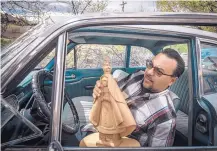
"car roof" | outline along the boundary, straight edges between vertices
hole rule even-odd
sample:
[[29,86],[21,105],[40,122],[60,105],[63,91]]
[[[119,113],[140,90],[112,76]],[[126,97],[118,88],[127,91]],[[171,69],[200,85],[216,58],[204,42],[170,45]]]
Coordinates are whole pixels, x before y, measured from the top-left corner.
[[199,37],[202,36],[213,37],[217,38],[217,33],[205,31],[203,30],[197,29],[197,27],[193,26],[187,26],[183,27],[185,26],[168,25],[138,25],[140,26],[129,25],[129,27],[135,27],[139,28],[138,27],[146,29],[157,30],[161,30],[166,32],[167,31],[179,33],[182,33],[186,35],[199,36]]
[[[156,17],[160,17],[164,18],[164,17],[168,18],[168,17],[175,20],[176,19],[178,25],[179,23],[184,24],[181,22],[186,22],[186,24],[189,24],[188,21],[196,18],[198,23],[204,19],[207,19],[207,21],[216,26],[217,24],[217,14],[215,13],[188,13],[160,12],[149,13],[147,12],[140,12],[138,13],[95,13],[85,14],[74,16],[61,17],[55,20],[54,22],[60,23],[67,23],[67,21],[72,21],[76,19],[84,19],[110,18],[129,17],[134,17],[139,19],[141,17],[151,17],[149,18],[153,19]],[[216,37],[217,33],[210,32],[198,29],[195,28],[197,27],[189,27],[191,26],[185,27],[177,26],[173,26],[167,25],[170,23],[166,23],[165,25],[139,25],[122,25],[125,26],[139,28],[159,29],[163,30],[172,31],[183,33],[190,33],[188,32],[195,34],[203,36],[204,34],[211,37],[213,36]],[[183,18],[180,20],[176,18],[181,18],[179,17]],[[203,31],[202,33],[200,32]]]
[[[59,23],[63,25],[63,24],[67,24],[76,20],[96,19],[101,18],[110,18],[129,17],[134,17],[139,19],[141,17],[151,17],[149,18],[153,19],[155,18],[152,16],[160,17],[164,18],[163,17],[176,19],[177,18],[181,16],[182,20],[177,20],[177,24],[184,22],[186,22],[187,25],[188,23],[188,18],[189,20],[197,18],[196,22],[200,23],[200,20],[206,19],[208,20],[207,24],[211,19],[212,21],[211,25],[212,24],[216,26],[217,24],[217,14],[213,13],[180,13],[166,12],[162,12],[146,13],[142,12],[140,13],[97,13],[85,14],[74,16],[61,17],[53,21],[53,23],[57,24]],[[217,38],[217,33],[205,31],[203,30],[197,29],[197,26],[183,26],[167,25],[170,23],[168,23],[164,25],[120,25],[121,28],[121,26],[135,28],[142,28],[147,29],[158,30],[171,31],[186,34],[192,34],[195,36],[202,36],[213,37]]]
[[[161,30],[167,32],[169,31],[187,35],[196,36],[214,39],[216,40],[217,38],[217,33],[210,32],[191,28],[187,27],[173,26],[167,25],[171,22],[166,20],[170,19],[175,20],[176,24],[180,24],[187,23],[194,24],[196,18],[198,23],[203,24],[202,20],[207,20],[207,24],[208,23],[216,25],[217,23],[217,14],[211,13],[117,13],[113,14],[103,13],[100,14],[89,14],[73,16],[68,16],[59,18],[55,20],[53,20],[50,18],[46,19],[42,22],[17,39],[7,48],[6,48],[2,51],[3,57],[4,55],[4,50],[9,49],[11,45],[12,45],[18,41],[19,41],[23,42],[19,45],[23,45],[19,48],[24,48],[26,43],[31,43],[31,41],[36,41],[36,39],[42,39],[42,37],[46,37],[52,33],[71,23],[73,23],[79,21],[86,21],[90,20],[101,19],[103,23],[103,19],[113,19],[117,22],[118,18],[132,18],[132,16],[136,20],[142,19],[144,16],[147,23],[148,24],[158,24],[158,22],[149,23],[151,22],[156,19],[155,18],[159,17],[163,19],[162,21],[166,21],[165,25],[119,25],[121,28],[121,26],[131,28],[140,28],[154,30]],[[176,19],[176,18],[180,18],[181,19]],[[24,45],[22,44],[25,43]]]
[[205,37],[216,37],[217,39],[217,34],[196,29],[193,29],[189,27],[172,26],[166,25],[136,25],[138,26],[132,25],[120,25],[118,26],[105,26],[89,27],[76,30],[72,31],[74,32],[69,33],[69,39],[70,39],[74,42],[80,44],[115,44],[128,45],[141,46],[146,48],[150,50],[157,51],[168,45],[179,44],[187,42],[186,36],[187,37],[199,37],[198,33],[199,33]]

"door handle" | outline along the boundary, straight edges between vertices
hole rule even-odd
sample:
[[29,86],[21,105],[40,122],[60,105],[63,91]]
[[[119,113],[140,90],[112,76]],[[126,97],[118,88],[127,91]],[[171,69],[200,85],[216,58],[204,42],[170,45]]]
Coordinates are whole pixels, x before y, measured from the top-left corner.
[[69,78],[74,79],[76,78],[75,74],[71,74],[73,75],[65,76],[66,79],[71,79]]
[[90,85],[85,86],[85,89],[88,90],[93,90],[94,88],[94,86]]
[[196,121],[196,126],[197,130],[204,134],[205,133],[208,131],[208,127],[207,118],[204,114],[199,114]]

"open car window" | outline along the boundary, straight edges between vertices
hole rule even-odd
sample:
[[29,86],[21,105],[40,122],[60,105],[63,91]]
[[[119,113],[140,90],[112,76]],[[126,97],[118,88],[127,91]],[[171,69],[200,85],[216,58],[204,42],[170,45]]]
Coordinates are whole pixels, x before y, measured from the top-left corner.
[[111,59],[112,67],[124,67],[125,65],[126,46],[122,45],[111,45],[93,44],[79,44],[75,46],[75,48],[68,53],[66,59],[66,66],[67,68],[86,69],[92,69],[101,68],[102,66],[102,64],[103,58],[107,56],[108,57]]
[[178,51],[180,55],[183,59],[185,63],[185,66],[188,67],[188,59],[189,53],[188,55],[189,51],[188,45],[189,47],[188,43],[183,43],[181,44],[169,45],[165,47],[164,48],[164,49],[169,48],[171,48],[177,50],[177,53]]
[[112,67],[124,67],[125,57],[126,46],[120,45],[108,45],[92,44],[88,44],[84,45],[84,44],[82,45],[78,45],[76,48],[77,56],[76,54],[77,60],[77,69],[86,69],[97,68],[101,68],[103,59],[104,57],[108,56],[111,60]]
[[146,60],[148,59],[152,59],[154,56],[152,52],[148,49],[143,47],[133,46],[131,46],[130,61],[129,67],[146,67]]

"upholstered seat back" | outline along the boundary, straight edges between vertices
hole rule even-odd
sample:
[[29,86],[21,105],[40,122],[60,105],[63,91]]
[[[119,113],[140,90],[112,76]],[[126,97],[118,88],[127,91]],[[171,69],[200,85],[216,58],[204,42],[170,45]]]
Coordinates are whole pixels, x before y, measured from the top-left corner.
[[189,102],[189,93],[188,76],[188,70],[185,70],[183,74],[180,77],[170,88],[170,90],[176,94],[180,99],[180,105],[179,110],[180,110],[185,113],[188,114]]

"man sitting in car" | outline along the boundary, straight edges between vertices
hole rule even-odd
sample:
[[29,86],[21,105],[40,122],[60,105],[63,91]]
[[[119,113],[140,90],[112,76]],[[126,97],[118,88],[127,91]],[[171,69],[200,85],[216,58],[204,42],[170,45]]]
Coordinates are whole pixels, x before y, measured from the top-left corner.
[[[119,70],[114,72],[113,76],[116,80],[127,102],[133,116],[136,122],[137,126],[133,133],[129,137],[133,138],[139,141],[141,146],[172,146],[174,141],[175,133],[176,119],[176,115],[177,107],[179,103],[179,98],[172,92],[168,88],[181,76],[184,71],[185,64],[182,58],[176,50],[170,49],[165,49],[151,60],[147,60],[146,65],[146,71],[139,71],[132,74],[128,74],[124,72]],[[101,91],[100,89],[102,86],[98,80],[93,92],[93,97],[95,98],[99,96]]]

